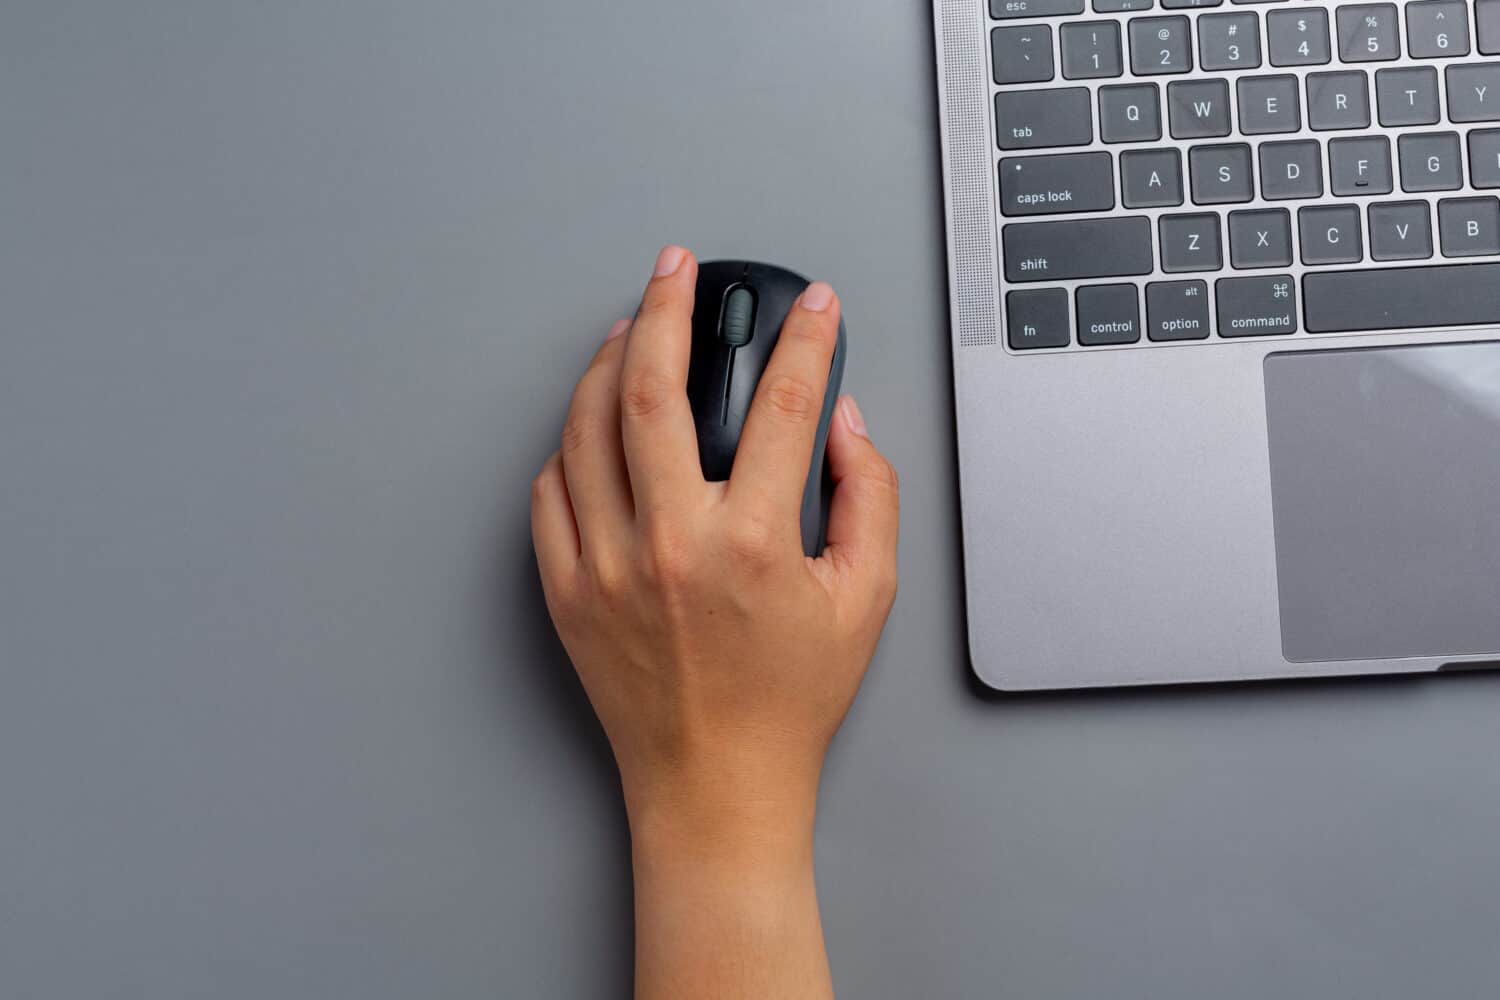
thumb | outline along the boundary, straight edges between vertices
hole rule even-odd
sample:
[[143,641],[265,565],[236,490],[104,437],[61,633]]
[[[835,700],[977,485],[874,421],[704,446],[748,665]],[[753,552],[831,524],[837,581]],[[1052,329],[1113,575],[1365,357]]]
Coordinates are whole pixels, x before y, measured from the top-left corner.
[[852,397],[845,395],[839,400],[826,448],[834,487],[827,534],[827,549],[818,562],[825,563],[841,582],[867,586],[890,600],[895,594],[899,518],[899,484],[896,470],[871,442],[860,410]]

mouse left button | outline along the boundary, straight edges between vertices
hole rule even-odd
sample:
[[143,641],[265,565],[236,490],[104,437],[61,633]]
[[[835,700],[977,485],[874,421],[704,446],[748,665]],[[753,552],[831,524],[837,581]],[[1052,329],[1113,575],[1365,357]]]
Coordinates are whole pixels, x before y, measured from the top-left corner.
[[720,323],[720,339],[729,347],[739,347],[749,343],[753,335],[756,303],[754,293],[747,287],[741,285],[730,289],[725,296]]

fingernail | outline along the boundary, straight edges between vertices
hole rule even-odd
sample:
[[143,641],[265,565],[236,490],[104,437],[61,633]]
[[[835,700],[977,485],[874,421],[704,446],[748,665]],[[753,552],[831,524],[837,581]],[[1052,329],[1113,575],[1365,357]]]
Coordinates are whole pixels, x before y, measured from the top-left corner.
[[606,337],[606,341],[612,340],[624,334],[630,327],[631,321],[627,319],[622,319],[615,322],[609,330]]
[[854,398],[848,394],[841,397],[840,403],[844,418],[851,431],[860,437],[868,439],[869,434],[861,412]]
[[834,291],[831,286],[824,282],[818,281],[808,286],[801,295],[801,303],[804,309],[816,312],[824,311],[830,306],[834,298]]
[[686,255],[685,249],[677,246],[667,246],[660,251],[655,267],[654,276],[659,278],[674,274],[680,267]]

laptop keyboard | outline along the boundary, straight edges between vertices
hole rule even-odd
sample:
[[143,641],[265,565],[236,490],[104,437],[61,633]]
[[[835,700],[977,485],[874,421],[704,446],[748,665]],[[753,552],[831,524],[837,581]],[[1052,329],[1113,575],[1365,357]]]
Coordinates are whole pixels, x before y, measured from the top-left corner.
[[1296,0],[989,0],[1006,341],[1013,350],[1043,351],[1500,324],[1500,92],[1500,34],[1500,0],[1410,0],[1404,3],[1323,3]]

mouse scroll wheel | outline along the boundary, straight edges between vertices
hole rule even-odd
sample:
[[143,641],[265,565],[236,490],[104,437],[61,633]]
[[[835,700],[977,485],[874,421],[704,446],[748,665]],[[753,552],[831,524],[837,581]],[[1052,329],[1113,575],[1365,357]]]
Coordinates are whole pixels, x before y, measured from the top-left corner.
[[755,309],[756,304],[753,292],[748,287],[740,286],[730,290],[725,297],[721,318],[720,337],[725,344],[731,347],[738,347],[750,343],[754,329]]

